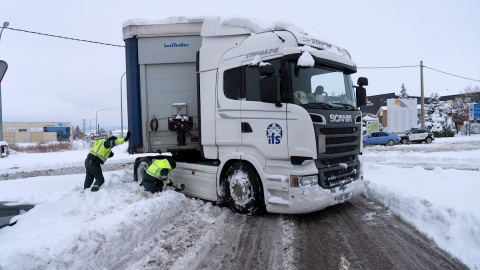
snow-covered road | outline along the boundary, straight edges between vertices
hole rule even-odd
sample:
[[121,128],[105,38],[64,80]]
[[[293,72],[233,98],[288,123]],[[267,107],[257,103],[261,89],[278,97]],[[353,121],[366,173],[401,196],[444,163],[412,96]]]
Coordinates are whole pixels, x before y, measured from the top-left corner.
[[[221,207],[171,191],[158,194],[148,194],[133,180],[132,169],[127,169],[137,156],[130,156],[125,152],[126,146],[120,146],[115,152],[115,157],[108,161],[111,171],[105,172],[106,183],[98,193],[83,192],[84,175],[79,171],[88,150],[41,154],[19,154],[0,159],[0,181],[0,201],[37,204],[35,208],[19,216],[17,225],[0,229],[0,269],[159,269],[244,269],[259,268],[304,269],[322,262],[314,253],[330,251],[330,258],[324,258],[325,266],[340,265],[358,269],[366,269],[378,263],[399,268],[414,256],[416,260],[406,265],[422,267],[434,261],[448,269],[463,269],[464,266],[436,247],[431,240],[472,269],[480,267],[480,210],[476,209],[480,202],[480,151],[480,136],[436,139],[432,144],[366,147],[363,155],[366,184],[365,194],[368,198],[359,198],[350,202],[307,215],[266,215],[258,217],[249,217],[233,214],[227,207]],[[410,246],[400,239],[407,236],[414,244]],[[424,236],[417,232],[409,224],[418,229]],[[66,173],[75,168],[73,173]]]

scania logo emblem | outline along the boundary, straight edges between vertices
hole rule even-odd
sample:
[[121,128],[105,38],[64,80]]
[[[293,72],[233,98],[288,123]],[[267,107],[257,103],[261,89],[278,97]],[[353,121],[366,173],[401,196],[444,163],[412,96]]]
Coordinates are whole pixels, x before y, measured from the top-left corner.
[[331,114],[330,117],[330,122],[353,122],[352,117],[351,115],[345,115],[335,114]]

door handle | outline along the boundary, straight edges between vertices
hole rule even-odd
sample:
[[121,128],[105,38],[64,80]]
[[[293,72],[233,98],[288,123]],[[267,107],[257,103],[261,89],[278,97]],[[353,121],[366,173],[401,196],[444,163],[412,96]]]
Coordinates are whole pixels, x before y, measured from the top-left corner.
[[244,133],[249,133],[253,132],[253,131],[249,123],[245,122],[241,122],[241,132]]

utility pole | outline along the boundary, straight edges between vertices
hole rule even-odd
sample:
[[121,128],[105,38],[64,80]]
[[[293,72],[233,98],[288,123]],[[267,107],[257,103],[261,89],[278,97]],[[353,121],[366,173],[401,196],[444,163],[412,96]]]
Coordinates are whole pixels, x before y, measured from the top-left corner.
[[86,119],[83,119],[83,133],[84,135],[82,139],[85,139],[86,134],[85,131],[85,126],[86,122],[85,124]]
[[423,61],[420,61],[420,67],[421,85],[421,129],[425,129],[425,116],[424,99],[424,91],[423,74]]

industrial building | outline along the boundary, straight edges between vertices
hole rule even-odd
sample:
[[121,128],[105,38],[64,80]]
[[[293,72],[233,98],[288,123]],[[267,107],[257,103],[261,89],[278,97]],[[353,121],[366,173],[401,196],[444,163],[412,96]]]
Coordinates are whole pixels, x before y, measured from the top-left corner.
[[19,143],[43,143],[55,141],[71,141],[73,138],[73,127],[70,122],[3,122],[3,140],[10,144]]

